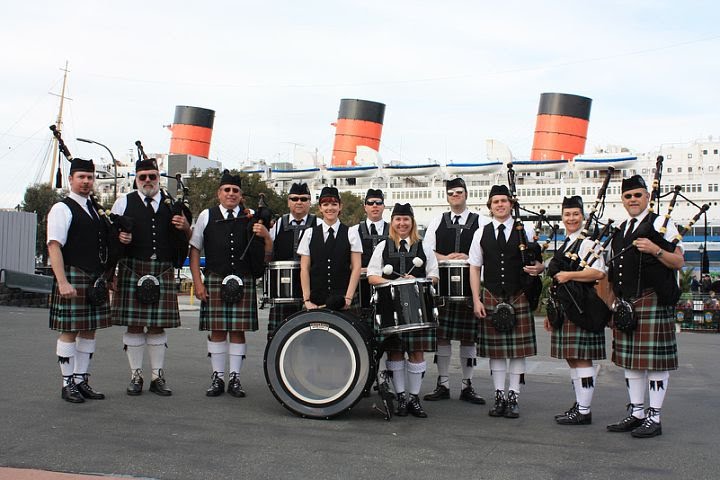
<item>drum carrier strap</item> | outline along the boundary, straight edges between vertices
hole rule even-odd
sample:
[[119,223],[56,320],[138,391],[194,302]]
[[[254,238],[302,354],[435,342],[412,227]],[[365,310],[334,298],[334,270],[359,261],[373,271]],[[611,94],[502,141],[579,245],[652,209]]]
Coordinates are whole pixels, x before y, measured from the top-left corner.
[[478,221],[479,215],[475,213],[469,213],[467,221],[463,225],[459,224],[452,224],[450,212],[444,212],[443,215],[443,219],[445,223],[446,228],[455,230],[454,252],[460,252],[460,247],[461,237],[463,230],[467,230],[472,228],[474,224]]
[[298,261],[297,249],[305,229],[314,226],[316,216],[310,213],[307,217],[307,221],[302,225],[292,224],[289,214],[285,214],[282,218],[282,226],[284,231],[293,231],[293,259]]
[[391,258],[399,258],[400,261],[399,272],[401,275],[405,275],[408,270],[406,264],[406,259],[408,258],[413,259],[416,255],[419,242],[414,242],[410,248],[408,253],[399,252],[394,242],[389,238],[387,239],[388,245],[388,256]]

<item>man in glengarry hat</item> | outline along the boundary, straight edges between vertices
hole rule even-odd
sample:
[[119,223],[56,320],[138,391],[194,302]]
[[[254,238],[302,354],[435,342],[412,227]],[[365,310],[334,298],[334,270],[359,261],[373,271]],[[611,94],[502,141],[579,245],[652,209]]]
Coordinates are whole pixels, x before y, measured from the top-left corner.
[[[492,221],[475,232],[469,254],[470,280],[475,314],[479,320],[479,335],[478,352],[480,356],[489,358],[489,365],[495,392],[494,404],[488,414],[494,417],[519,418],[518,399],[526,368],[525,358],[536,355],[536,338],[533,314],[526,296],[522,288],[522,272],[536,276],[544,271],[543,263],[537,262],[530,266],[524,266],[520,248],[520,232],[515,228],[512,216],[513,200],[508,187],[504,185],[493,185],[490,191],[487,204],[492,216]],[[506,305],[515,310],[513,315],[497,316],[501,319],[514,318],[514,326],[510,327],[506,321],[501,323],[493,321],[493,315],[504,307],[507,313]],[[481,290],[481,268],[483,272],[484,285]],[[528,232],[524,231],[527,243],[531,241]],[[508,379],[507,394],[505,387],[506,375]]]
[[[200,313],[200,331],[209,331],[207,346],[212,369],[211,384],[206,392],[206,396],[215,397],[225,393],[224,375],[227,357],[229,361],[227,393],[235,397],[246,397],[240,381],[240,372],[247,350],[245,332],[258,330],[258,316],[256,286],[255,279],[261,277],[264,271],[264,259],[272,254],[272,241],[266,227],[261,223],[255,222],[243,212],[243,195],[240,176],[224,170],[217,192],[219,205],[202,211],[198,217],[190,241],[190,268],[192,272],[195,296],[202,301]],[[200,270],[200,256],[202,250],[205,254],[204,282]]]
[[[622,203],[629,216],[619,227],[619,232],[612,240],[612,255],[617,256],[610,264],[609,276],[615,297],[627,301],[632,307],[637,324],[634,329],[618,330],[618,311],[614,315],[612,362],[625,369],[625,377],[630,401],[628,416],[616,423],[606,426],[610,432],[631,432],[633,437],[642,438],[653,437],[662,434],[660,414],[669,380],[669,371],[678,369],[674,306],[681,295],[674,275],[684,264],[682,241],[674,245],[671,240],[678,234],[675,225],[670,221],[664,234],[659,233],[665,218],[649,211],[650,195],[644,180],[639,174],[622,180],[621,195]],[[649,390],[649,407],[644,409],[645,390]]]
[[120,232],[119,241],[126,246],[123,257],[118,263],[117,291],[113,299],[113,324],[127,326],[127,332],[122,336],[132,376],[126,392],[130,396],[141,395],[144,382],[142,369],[144,353],[147,344],[152,376],[150,391],[161,396],[170,396],[173,392],[167,387],[164,375],[164,362],[168,339],[164,328],[174,328],[180,326],[180,322],[173,266],[174,253],[171,229],[182,231],[188,239],[191,233],[189,221],[184,215],[174,215],[168,203],[169,199],[160,188],[160,175],[156,159],[150,159],[136,161],[135,191],[117,199],[112,209],[113,213],[133,218],[133,232]]
[[[365,196],[364,203],[364,209],[366,213],[366,219],[357,225],[350,227],[350,232],[356,232],[362,242],[363,250],[361,266],[362,266],[361,275],[367,272],[367,267],[374,249],[379,243],[387,238],[389,229],[389,224],[383,218],[383,213],[385,209],[384,195],[381,189],[368,189]],[[361,278],[359,293],[364,298],[360,298],[361,314],[369,319],[371,311],[369,283]]]
[[[485,404],[485,400],[474,391],[472,381],[477,352],[476,344],[477,332],[477,323],[472,308],[472,299],[468,297],[463,301],[448,301],[439,308],[439,326],[437,330],[437,351],[435,357],[438,373],[437,383],[434,392],[424,395],[424,400],[431,401],[450,399],[449,369],[451,354],[451,340],[460,341],[459,356],[462,373],[460,399],[473,404]],[[442,269],[442,262],[446,260],[468,260],[468,255],[474,232],[490,220],[476,213],[471,213],[467,206],[468,194],[466,185],[462,177],[446,181],[447,201],[451,209],[431,221],[425,233],[424,241],[428,248],[433,249]]]
[[65,199],[52,206],[47,219],[47,243],[50,260],[55,279],[50,308],[50,328],[60,332],[56,347],[56,351],[63,379],[62,383],[61,398],[72,403],[81,403],[88,399],[103,399],[105,395],[94,390],[88,383],[90,363],[96,346],[95,334],[97,329],[111,326],[110,308],[107,293],[96,301],[92,300],[91,290],[98,279],[102,279],[106,269],[109,250],[107,224],[101,220],[90,196],[94,184],[95,170],[92,160],[74,158],[71,162],[69,177],[70,191]]
[[[287,200],[289,213],[284,215],[278,220],[270,231],[273,244],[272,261],[299,261],[297,249],[305,230],[315,226],[317,221],[316,216],[309,213],[312,203],[311,191],[306,183],[293,183],[289,191]],[[301,311],[303,307],[302,302],[296,303],[280,303],[272,305],[269,312],[268,339],[272,337],[273,333],[284,319],[297,312]]]

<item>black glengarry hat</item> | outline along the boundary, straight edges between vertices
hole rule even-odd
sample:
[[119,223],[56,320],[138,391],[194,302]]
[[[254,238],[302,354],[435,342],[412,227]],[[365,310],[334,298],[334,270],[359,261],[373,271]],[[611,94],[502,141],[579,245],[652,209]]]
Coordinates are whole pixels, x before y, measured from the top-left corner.
[[232,175],[229,170],[225,169],[222,174],[219,185],[233,185],[239,187],[237,188],[242,188],[240,175]]
[[378,198],[383,200],[384,202],[384,195],[381,189],[368,189],[368,190],[365,197],[366,202],[369,198]]
[[308,183],[293,183],[288,193],[291,195],[311,195],[309,188],[307,184]]
[[323,199],[328,198],[332,198],[336,199],[340,202],[340,197],[338,189],[334,187],[325,186],[322,189],[319,197],[321,202],[322,202]]
[[562,204],[562,209],[571,208],[579,208],[583,213],[584,211],[583,202],[582,197],[578,196],[579,195],[575,195],[570,197],[564,197]]
[[136,172],[147,170],[159,170],[157,162],[155,158],[150,158],[146,160],[138,160],[136,163],[136,169],[135,167]]
[[505,195],[509,197],[511,197],[511,193],[506,185],[493,185],[491,188],[489,195],[489,199],[496,195]]
[[463,179],[458,177],[454,179],[446,181],[446,189],[448,190],[460,187],[464,189],[467,193],[467,188],[465,183]]
[[409,203],[402,204],[396,203],[393,208],[391,215],[391,217],[398,216],[409,216],[414,218],[414,213],[412,207]]
[[625,193],[624,192],[640,188],[647,190],[647,186],[642,176],[638,175],[634,175],[630,177],[622,180],[621,192]]
[[93,173],[95,172],[95,168],[92,160],[86,160],[78,158],[73,158],[71,162],[69,173],[71,174],[75,172],[86,172]]

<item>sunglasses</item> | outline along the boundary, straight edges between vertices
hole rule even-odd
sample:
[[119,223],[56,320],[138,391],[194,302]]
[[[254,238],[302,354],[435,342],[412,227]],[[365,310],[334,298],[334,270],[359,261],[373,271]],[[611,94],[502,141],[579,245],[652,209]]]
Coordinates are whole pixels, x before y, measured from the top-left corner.
[[306,202],[310,200],[310,198],[308,197],[288,197],[289,200],[293,202]]
[[140,181],[144,181],[147,179],[149,179],[151,181],[153,181],[157,180],[158,176],[155,174],[140,174],[137,176]]
[[222,189],[225,193],[231,193],[229,192],[235,193],[239,193],[241,189],[237,188],[230,187],[226,187]]
[[457,189],[455,190],[448,190],[447,193],[448,196],[461,195],[465,192],[463,189]]
[[644,194],[641,192],[637,192],[632,194],[628,193],[623,195],[623,198],[628,200],[634,197],[635,198],[641,198]]
[[366,200],[365,205],[372,206],[379,206],[384,204],[384,201],[380,200],[375,200],[373,201],[367,201]]

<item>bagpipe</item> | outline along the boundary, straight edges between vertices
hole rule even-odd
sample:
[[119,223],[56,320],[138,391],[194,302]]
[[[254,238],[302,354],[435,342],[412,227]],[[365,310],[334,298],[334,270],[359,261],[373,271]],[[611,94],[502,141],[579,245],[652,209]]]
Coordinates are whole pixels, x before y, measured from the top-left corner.
[[[182,176],[179,172],[174,177],[167,175],[161,175],[167,178],[174,179],[177,185],[175,198],[173,197],[167,189],[161,189],[163,194],[163,203],[171,210],[171,222],[169,227],[171,246],[173,253],[173,266],[180,269],[184,264],[189,252],[189,240],[185,231],[177,229],[172,223],[172,217],[177,216],[184,216],[189,224],[192,224],[193,217],[188,199],[189,194],[189,190],[182,181]],[[138,153],[138,160],[150,160],[145,152],[141,141],[137,140],[135,143]]]
[[[257,194],[258,201],[256,210],[254,211],[248,208],[244,205],[241,205],[241,210],[248,221],[248,227],[249,238],[246,246],[240,258],[241,261],[246,258],[251,246],[257,240],[257,235],[252,231],[255,224],[259,223],[269,229],[274,214],[266,202],[264,193],[261,192]],[[265,268],[265,261],[264,254],[258,256],[251,255],[248,259],[254,277],[259,278],[263,276]]]

